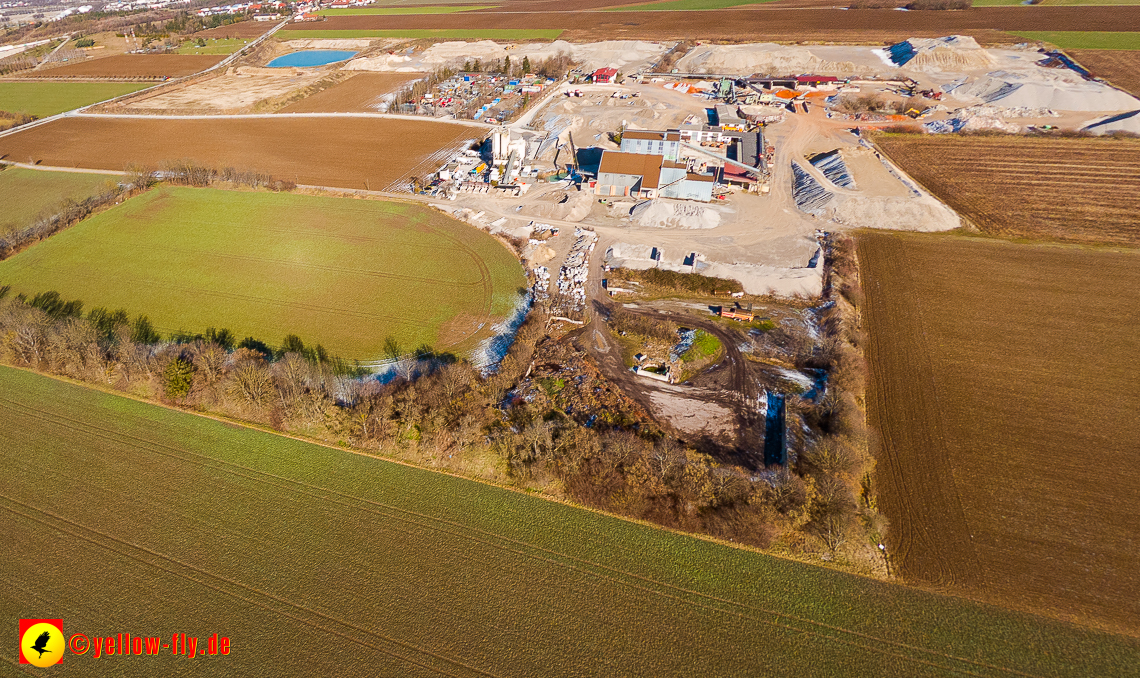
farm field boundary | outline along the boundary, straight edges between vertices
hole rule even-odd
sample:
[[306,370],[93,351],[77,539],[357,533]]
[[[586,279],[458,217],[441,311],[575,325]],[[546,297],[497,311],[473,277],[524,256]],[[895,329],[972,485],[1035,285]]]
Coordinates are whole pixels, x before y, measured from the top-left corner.
[[1135,216],[1140,207],[1140,140],[1101,138],[1061,138],[1005,135],[997,136],[887,134],[875,136],[875,144],[915,180],[989,235],[1140,247],[1140,225]]
[[[798,675],[1037,676],[1121,675],[1140,658],[1138,643],[1129,639],[736,549],[526,495],[146,404],[7,368],[0,368],[0,454],[8,471],[0,480],[0,540],[9,556],[0,608],[8,617],[57,616],[77,626],[75,604],[94,612],[129,609],[132,628],[165,628],[172,623],[220,631],[232,640],[231,656],[215,658],[228,674],[320,675],[358,673],[412,676],[611,675],[635,664],[651,676],[794,672]],[[150,663],[69,657],[89,675],[151,675],[186,659],[165,655]]]
[[[92,307],[125,308],[130,315],[146,314],[166,336],[179,331],[203,332],[207,326],[226,327],[240,337],[251,336],[275,343],[288,334],[297,334],[343,357],[365,360],[381,357],[387,336],[406,346],[464,351],[489,334],[491,325],[509,314],[524,278],[514,255],[488,235],[427,208],[400,203],[260,192],[161,187],[99,214],[0,263],[0,282],[30,296],[50,289]],[[463,328],[451,328],[445,340],[440,329],[457,317],[470,318]]]
[[917,236],[864,232],[857,238],[869,335],[868,421],[881,435],[876,475],[879,507],[889,521],[888,548],[895,566],[906,582],[923,582],[998,605],[1020,608],[1134,635],[1140,634],[1140,592],[1133,574],[1140,566],[1140,556],[1132,546],[1139,536],[1134,518],[1140,480],[1133,453],[1140,442],[1140,423],[1133,414],[1140,406],[1137,325],[1140,282],[1140,251],[1117,252],[1046,244],[1030,245],[949,235]]

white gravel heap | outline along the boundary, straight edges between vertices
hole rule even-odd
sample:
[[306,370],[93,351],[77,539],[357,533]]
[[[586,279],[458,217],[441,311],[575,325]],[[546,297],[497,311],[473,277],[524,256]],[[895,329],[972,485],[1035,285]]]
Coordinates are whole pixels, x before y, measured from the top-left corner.
[[1134,110],[1121,114],[1107,117],[1096,121],[1084,128],[1084,130],[1098,134],[1106,134],[1114,132],[1122,132],[1136,134],[1140,135],[1140,110]]

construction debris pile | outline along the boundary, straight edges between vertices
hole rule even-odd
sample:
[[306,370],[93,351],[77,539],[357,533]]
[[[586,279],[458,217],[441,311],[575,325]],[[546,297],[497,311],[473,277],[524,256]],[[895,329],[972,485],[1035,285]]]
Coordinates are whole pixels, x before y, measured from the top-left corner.
[[585,309],[586,291],[585,287],[589,273],[589,257],[597,242],[598,236],[595,232],[576,228],[575,232],[576,240],[559,272],[557,283],[558,304],[562,310],[571,311],[581,311]]

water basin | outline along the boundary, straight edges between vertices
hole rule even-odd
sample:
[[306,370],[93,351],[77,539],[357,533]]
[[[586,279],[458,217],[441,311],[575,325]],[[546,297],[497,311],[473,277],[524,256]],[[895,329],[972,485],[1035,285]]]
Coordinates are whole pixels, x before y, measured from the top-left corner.
[[284,55],[276,58],[269,62],[267,66],[272,68],[287,67],[309,67],[320,66],[347,60],[356,55],[357,51],[335,50],[305,50]]

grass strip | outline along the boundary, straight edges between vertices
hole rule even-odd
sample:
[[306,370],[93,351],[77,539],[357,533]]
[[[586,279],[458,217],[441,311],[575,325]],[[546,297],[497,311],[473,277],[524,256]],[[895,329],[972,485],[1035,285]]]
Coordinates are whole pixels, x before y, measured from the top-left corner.
[[1070,31],[1026,31],[1024,32],[1011,32],[1011,34],[1030,40],[1046,42],[1063,49],[1136,50],[1140,50],[1140,32],[1092,32]]

